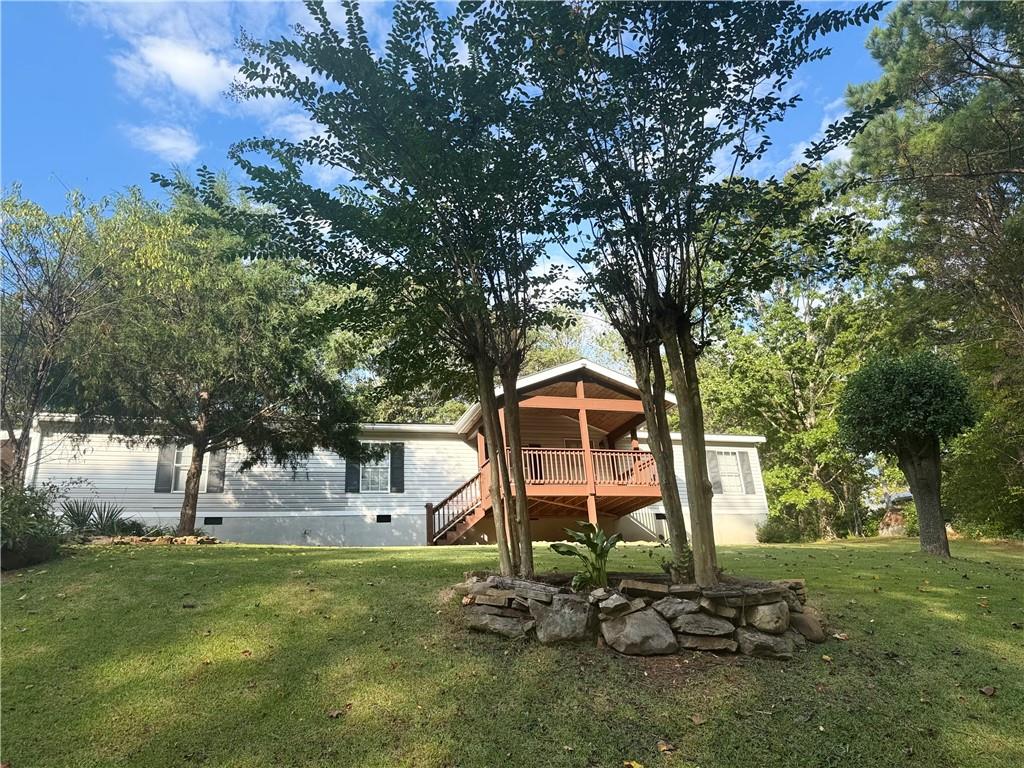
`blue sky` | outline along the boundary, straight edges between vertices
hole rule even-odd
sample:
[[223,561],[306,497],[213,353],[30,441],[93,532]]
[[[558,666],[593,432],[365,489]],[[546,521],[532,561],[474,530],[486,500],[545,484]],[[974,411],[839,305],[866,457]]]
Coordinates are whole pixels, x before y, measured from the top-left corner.
[[[234,43],[240,28],[259,38],[281,35],[289,25],[309,18],[301,3],[256,2],[214,3],[184,2],[5,2],[0,8],[2,67],[0,114],[0,180],[5,188],[19,181],[26,196],[53,210],[62,208],[67,189],[80,189],[93,200],[137,184],[153,196],[161,193],[149,180],[151,172],[167,172],[174,164],[191,170],[201,165],[233,173],[226,155],[231,143],[255,135],[302,137],[310,131],[309,121],[288,103],[235,103],[225,95],[240,57]],[[825,124],[843,114],[842,98],[847,84],[875,79],[880,71],[863,47],[869,28],[862,26],[830,37],[833,55],[798,72],[795,88],[805,100],[778,130],[767,168],[781,172],[797,158],[803,145],[819,136]],[[383,42],[389,28],[390,6],[386,3],[364,3],[363,11],[372,41]],[[325,170],[317,179],[327,186],[339,181],[338,173]]]

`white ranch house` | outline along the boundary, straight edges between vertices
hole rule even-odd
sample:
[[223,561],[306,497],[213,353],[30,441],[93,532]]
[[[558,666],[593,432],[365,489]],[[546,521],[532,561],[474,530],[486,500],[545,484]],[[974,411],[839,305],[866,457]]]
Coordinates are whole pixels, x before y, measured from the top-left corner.
[[[270,465],[239,473],[242,451],[210,456],[204,471],[196,524],[210,534],[229,541],[274,544],[369,546],[481,543],[494,541],[494,530],[488,495],[487,458],[480,429],[479,406],[474,405],[454,424],[367,424],[361,428],[365,441],[391,444],[381,461],[360,467],[324,450],[316,453],[296,472]],[[644,418],[634,380],[584,359],[520,379],[522,433],[532,531],[536,540],[556,540],[579,520],[596,520],[606,531],[620,531],[627,540],[656,540],[667,536],[654,462],[645,448]],[[90,434],[80,441],[69,438],[67,417],[43,416],[34,429],[27,483],[82,481],[70,489],[73,496],[123,504],[128,515],[149,524],[176,525],[190,448],[129,447],[105,434]],[[756,526],[765,520],[768,512],[758,453],[761,436],[704,435],[715,493],[713,504],[715,534],[718,544],[754,543]],[[684,436],[676,434],[675,466],[685,509],[686,494],[681,447]]]

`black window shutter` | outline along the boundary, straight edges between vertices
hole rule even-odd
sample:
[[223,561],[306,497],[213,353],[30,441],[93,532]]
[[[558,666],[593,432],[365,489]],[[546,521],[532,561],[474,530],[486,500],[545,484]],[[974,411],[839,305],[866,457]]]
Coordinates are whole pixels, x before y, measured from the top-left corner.
[[176,446],[173,444],[165,444],[160,446],[157,462],[154,492],[159,493],[170,493],[172,489],[174,457],[175,457]]
[[223,493],[226,467],[226,448],[212,453],[209,457],[207,484],[206,493]]
[[744,488],[744,493],[750,495],[755,493],[754,481],[751,466],[749,454],[745,451],[739,451],[738,454],[740,467]]
[[723,487],[721,482],[717,452],[713,450],[707,450],[706,454],[709,478],[712,484],[714,494],[723,494]]
[[345,466],[345,493],[360,493],[360,465],[355,459],[346,459]]
[[392,442],[390,445],[390,493],[404,493],[405,488],[404,451],[404,443],[398,442]]

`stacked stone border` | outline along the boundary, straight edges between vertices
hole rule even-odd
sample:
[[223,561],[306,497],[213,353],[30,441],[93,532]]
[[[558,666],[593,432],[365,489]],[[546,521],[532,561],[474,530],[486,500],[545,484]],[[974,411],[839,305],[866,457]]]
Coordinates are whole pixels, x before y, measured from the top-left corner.
[[563,585],[471,573],[453,589],[461,598],[467,627],[512,638],[534,639],[545,644],[593,640],[599,636],[606,645],[623,654],[643,656],[671,654],[687,650],[733,653],[787,660],[810,642],[819,643],[826,640],[821,619],[815,610],[806,604],[806,588],[802,579],[759,582],[736,579],[704,590],[695,584],[669,584],[654,577],[609,579],[614,587],[596,589],[588,593],[574,593]]

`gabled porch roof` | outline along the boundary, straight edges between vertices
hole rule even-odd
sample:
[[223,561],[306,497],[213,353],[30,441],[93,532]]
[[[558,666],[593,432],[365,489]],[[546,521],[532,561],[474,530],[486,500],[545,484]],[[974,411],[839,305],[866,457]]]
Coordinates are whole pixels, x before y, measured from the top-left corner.
[[[596,394],[611,400],[618,399],[639,401],[640,392],[634,379],[586,359],[581,359],[520,378],[516,388],[520,395],[527,393],[556,397],[575,397],[575,382],[582,380],[598,389]],[[479,422],[481,406],[477,403],[468,408],[454,426],[457,433],[464,435],[470,434]],[[670,393],[666,393],[665,399],[668,404],[676,405],[676,398]],[[505,391],[498,386],[495,391],[501,405]],[[564,392],[558,387],[564,385]]]

